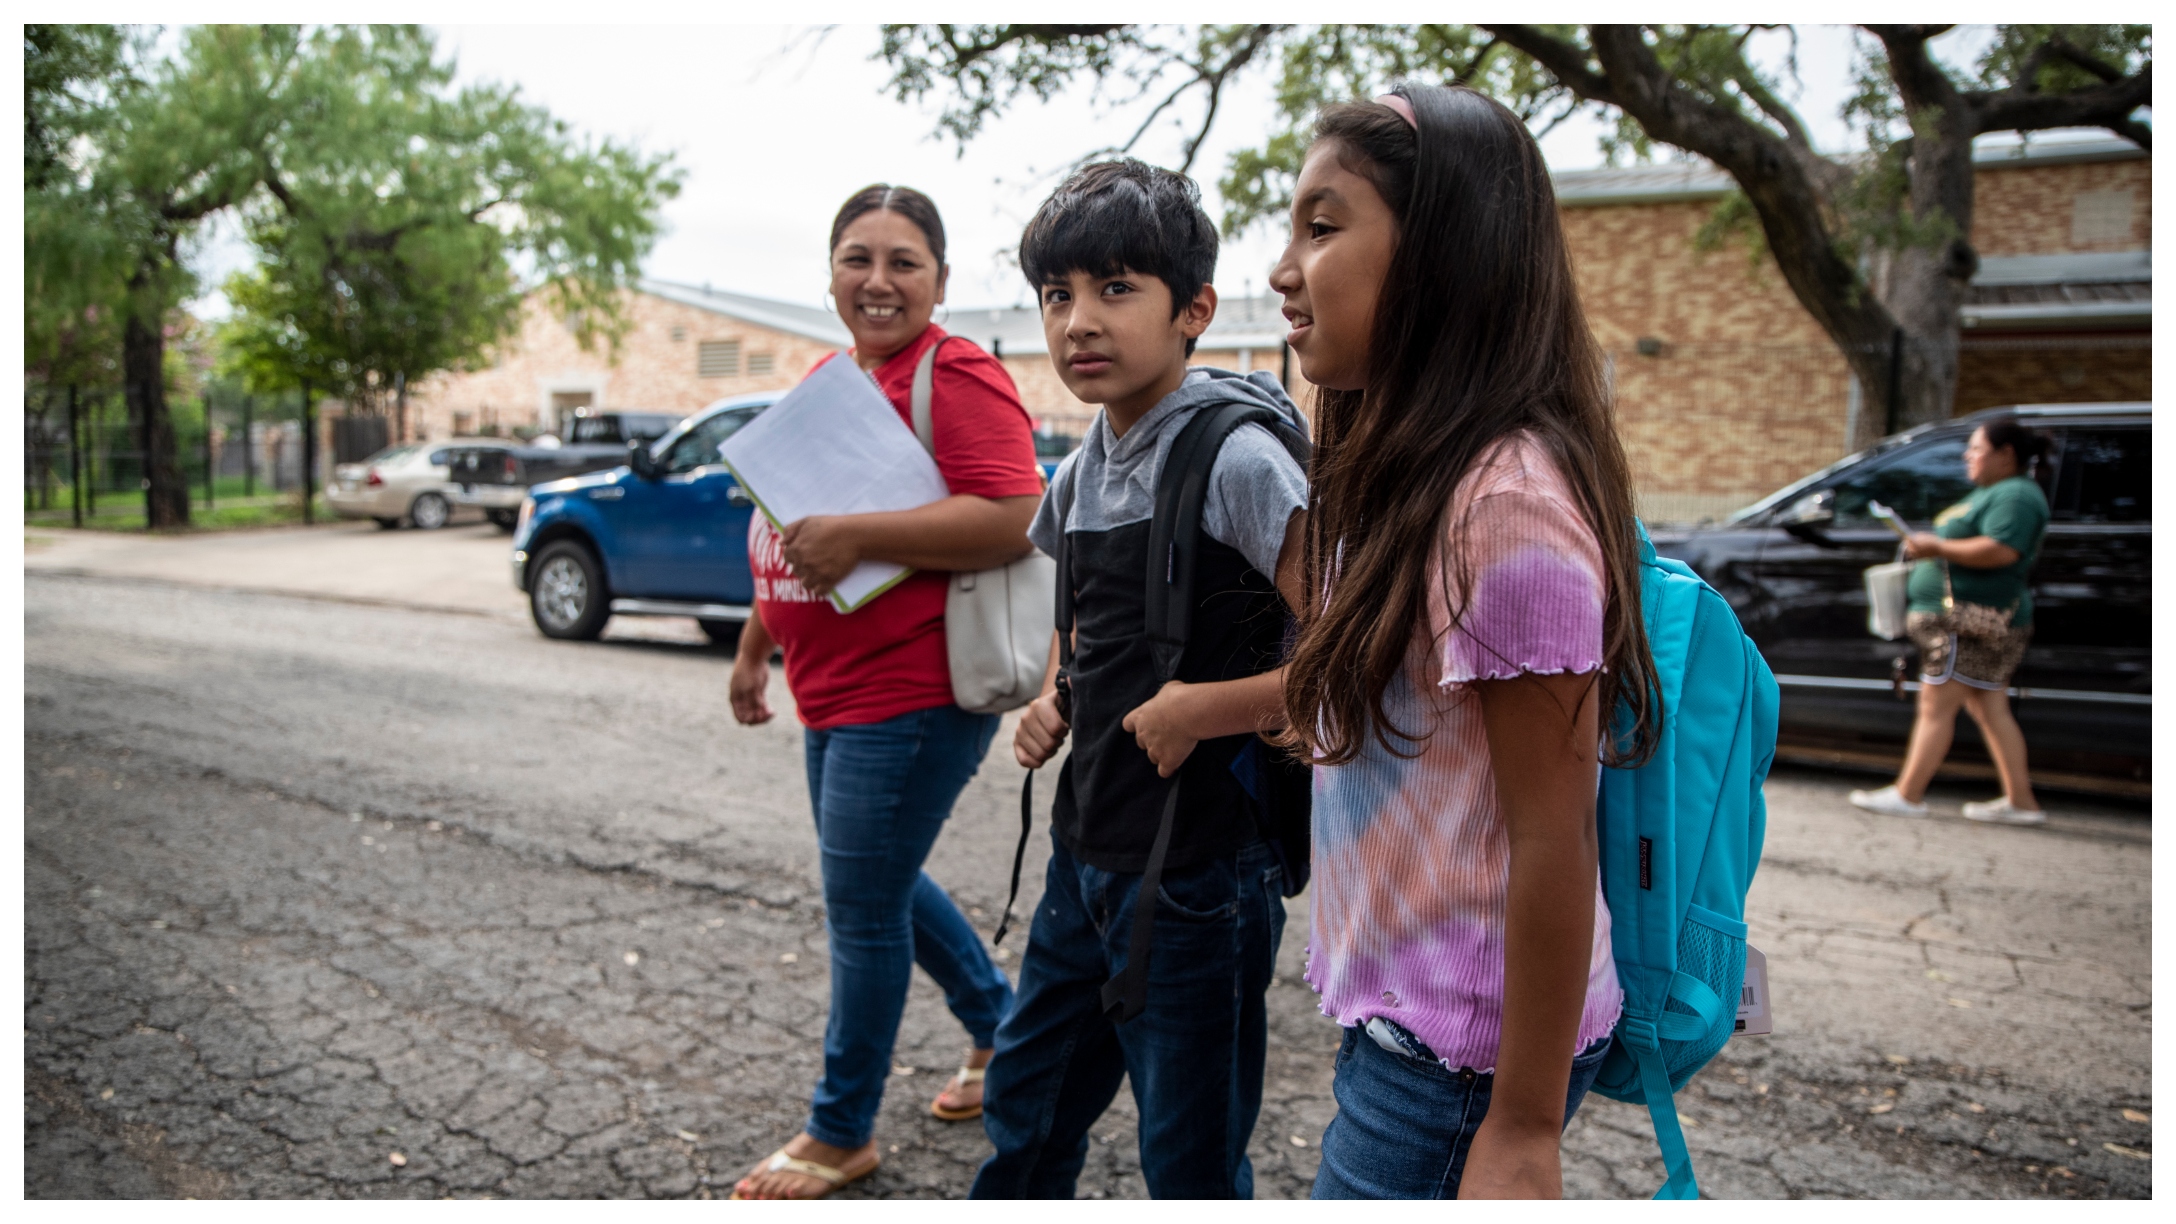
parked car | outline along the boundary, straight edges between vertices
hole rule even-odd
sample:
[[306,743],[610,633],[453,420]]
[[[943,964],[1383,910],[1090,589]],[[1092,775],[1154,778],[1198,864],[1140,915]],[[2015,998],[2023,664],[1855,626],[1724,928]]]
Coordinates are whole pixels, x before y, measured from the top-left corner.
[[384,529],[393,529],[405,520],[420,529],[435,530],[448,524],[454,516],[454,493],[449,483],[448,460],[454,449],[503,452],[509,444],[486,439],[468,439],[439,443],[408,443],[391,446],[359,462],[338,465],[325,491],[326,502],[337,516],[353,519],[372,518]]
[[746,550],[752,502],[718,456],[718,446],[778,398],[775,392],[728,398],[690,417],[653,443],[636,442],[620,451],[619,466],[535,485],[520,505],[512,552],[514,583],[529,596],[534,622],[546,636],[567,639],[595,639],[611,614],[693,616],[715,642],[735,642],[754,597]]
[[[529,596],[534,624],[550,638],[595,639],[611,615],[693,616],[714,642],[733,643],[750,613],[754,588],[746,552],[753,502],[718,457],[718,446],[780,397],[781,391],[726,398],[689,417],[655,443],[630,447],[624,465],[535,486],[519,508],[511,561],[516,586]],[[1046,482],[1060,458],[1038,450]]]
[[[1862,571],[1896,558],[1897,538],[1867,512],[1870,502],[1882,501],[1919,529],[1971,490],[1961,458],[1969,434],[1987,419],[2011,414],[2046,436],[2050,446],[2036,473],[2051,505],[2051,523],[2031,579],[2035,632],[2011,691],[2037,774],[2066,772],[2134,793],[2150,785],[2151,671],[2151,413],[2149,404],[2018,405],[1915,428],[1808,476],[1711,527],[1654,534],[1657,551],[1689,563],[1730,602],[1777,676],[1787,754],[1868,765],[1896,758],[1910,731],[1919,668],[1908,641],[1886,642],[1868,634]],[[1960,718],[1957,743],[1977,749],[1977,730]]]

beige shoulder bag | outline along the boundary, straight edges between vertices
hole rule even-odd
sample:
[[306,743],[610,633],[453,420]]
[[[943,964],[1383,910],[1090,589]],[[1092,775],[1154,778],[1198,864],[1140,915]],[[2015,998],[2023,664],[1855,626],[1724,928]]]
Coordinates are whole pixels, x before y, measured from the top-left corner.
[[[1003,713],[1026,705],[1038,695],[1048,659],[1054,622],[1056,569],[1052,559],[1037,550],[1005,566],[978,572],[954,572],[948,585],[945,618],[947,652],[955,702],[974,713]],[[912,382],[911,411],[914,433],[934,458],[932,411],[934,362],[943,340],[923,352]]]

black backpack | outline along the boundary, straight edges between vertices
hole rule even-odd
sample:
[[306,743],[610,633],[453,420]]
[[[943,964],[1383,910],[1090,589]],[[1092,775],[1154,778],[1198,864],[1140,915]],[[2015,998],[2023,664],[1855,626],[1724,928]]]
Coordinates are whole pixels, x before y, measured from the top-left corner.
[[[1174,678],[1184,654],[1197,604],[1194,586],[1208,485],[1216,457],[1230,434],[1245,423],[1263,424],[1306,471],[1312,445],[1287,417],[1266,406],[1226,402],[1199,410],[1180,431],[1161,471],[1151,525],[1145,586],[1145,632],[1160,682]],[[1307,765],[1256,741],[1242,755],[1255,771],[1255,785],[1247,788],[1256,800],[1263,834],[1282,862],[1284,896],[1295,896],[1307,885],[1310,859],[1311,771]],[[1115,1023],[1130,1020],[1144,1009],[1156,897],[1175,820],[1180,775],[1174,772],[1137,897],[1125,970],[1104,984],[1103,1007]],[[1069,505],[1059,510],[1056,615],[1061,664],[1057,682],[1061,712],[1068,713],[1074,616],[1069,544],[1064,530]],[[1028,771],[1021,795],[1021,825],[1007,906],[992,943],[1001,942],[1008,928],[1033,820],[1033,771]]]

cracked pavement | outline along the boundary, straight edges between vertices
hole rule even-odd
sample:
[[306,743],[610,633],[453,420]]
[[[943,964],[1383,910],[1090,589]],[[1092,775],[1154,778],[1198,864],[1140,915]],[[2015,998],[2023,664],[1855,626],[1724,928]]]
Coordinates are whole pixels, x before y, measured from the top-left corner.
[[[718,1193],[797,1129],[817,1070],[827,991],[821,908],[796,729],[778,683],[779,722],[753,731],[731,725],[723,692],[730,660],[682,622],[616,623],[602,644],[551,643],[508,614],[428,612],[91,576],[29,573],[25,583],[25,1193],[32,1197],[697,1197]],[[1714,1197],[2145,1197],[2151,1185],[2151,1096],[2150,826],[2143,810],[2059,799],[2047,829],[1980,827],[1955,817],[1962,791],[1936,793],[1949,814],[1921,822],[1871,817],[1842,804],[1848,777],[1786,771],[1771,781],[1768,849],[1748,910],[1777,998],[1776,1036],[1736,1041],[1678,1097],[1704,1190]],[[966,1044],[933,985],[917,974],[878,1131],[887,1163],[846,1197],[957,1197],[987,1149],[978,1125],[939,1123],[925,1108]],[[1306,898],[1300,898],[1274,986],[1268,1093],[1252,1145],[1260,1197],[1304,1197],[1313,1173],[1338,1035],[1300,979]],[[1019,785],[1000,738],[929,863],[987,935],[1005,896]],[[1565,1139],[1566,1192],[1583,1197],[1646,1196],[1662,1178],[1645,1111],[1590,1096]],[[1140,1197],[1131,1100],[1124,1091],[1096,1133],[1082,1195]]]

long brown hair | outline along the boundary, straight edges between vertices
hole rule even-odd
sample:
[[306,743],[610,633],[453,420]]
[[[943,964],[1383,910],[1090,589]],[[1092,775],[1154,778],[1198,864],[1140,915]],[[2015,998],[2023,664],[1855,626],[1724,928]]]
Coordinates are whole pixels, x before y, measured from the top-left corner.
[[[1394,726],[1385,706],[1387,691],[1428,619],[1428,559],[1437,552],[1454,491],[1495,442],[1530,430],[1562,469],[1600,548],[1608,584],[1600,694],[1610,764],[1642,762],[1658,742],[1661,704],[1639,604],[1639,552],[1628,463],[1616,432],[1600,353],[1583,318],[1546,164],[1525,126],[1502,105],[1464,88],[1403,86],[1417,124],[1378,102],[1331,106],[1317,121],[1316,144],[1331,146],[1344,168],[1370,179],[1399,222],[1396,249],[1379,293],[1364,391],[1319,390],[1306,559],[1307,598],[1284,685],[1293,743],[1330,765],[1353,761],[1371,733],[1395,755],[1428,732]],[[1445,584],[1468,585],[1446,567]],[[1448,603],[1461,617],[1467,600]]]

